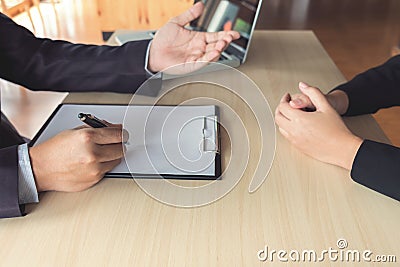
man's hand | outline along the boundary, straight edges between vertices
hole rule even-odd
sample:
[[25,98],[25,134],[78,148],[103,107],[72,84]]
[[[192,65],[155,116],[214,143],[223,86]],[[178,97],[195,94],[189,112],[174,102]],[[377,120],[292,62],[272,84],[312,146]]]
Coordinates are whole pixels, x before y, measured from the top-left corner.
[[292,107],[290,103],[291,99],[289,94],[284,95],[275,113],[275,119],[280,131],[293,145],[306,154],[314,158],[324,162],[340,166],[349,170],[351,169],[354,158],[362,142],[360,138],[352,134],[345,125],[340,116],[330,104],[326,98],[319,89],[302,84],[301,89],[302,93],[309,99],[315,108],[315,112],[308,112]]
[[173,18],[161,28],[157,32],[150,46],[149,59],[149,70],[153,72],[158,72],[176,65],[180,65],[170,74],[182,74],[194,71],[206,65],[208,62],[217,61],[222,51],[228,46],[231,41],[239,38],[240,34],[235,31],[224,31],[212,33],[191,31],[184,28],[184,26],[201,15],[204,9],[204,4],[199,2],[181,15]]
[[65,131],[43,143],[33,147],[29,150],[32,166],[37,188],[39,192],[52,190],[57,191],[73,192],[85,190],[97,183],[103,178],[104,174],[111,170],[120,163],[124,153],[124,148],[122,142],[126,141],[128,137],[127,132],[122,130],[122,125],[109,125],[112,127],[102,128],[94,128],[82,127],[75,129]]

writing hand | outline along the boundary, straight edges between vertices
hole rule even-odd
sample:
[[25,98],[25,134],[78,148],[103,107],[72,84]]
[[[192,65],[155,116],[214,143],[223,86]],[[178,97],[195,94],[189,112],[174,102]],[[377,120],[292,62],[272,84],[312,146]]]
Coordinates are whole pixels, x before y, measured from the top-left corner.
[[97,183],[103,178],[104,174],[111,170],[120,163],[124,153],[124,148],[122,142],[126,141],[128,137],[127,132],[122,130],[122,125],[108,125],[111,127],[103,128],[91,128],[83,126],[72,130],[65,131],[42,143],[29,149],[30,158],[38,192],[51,190],[58,191],[73,192],[85,190]]

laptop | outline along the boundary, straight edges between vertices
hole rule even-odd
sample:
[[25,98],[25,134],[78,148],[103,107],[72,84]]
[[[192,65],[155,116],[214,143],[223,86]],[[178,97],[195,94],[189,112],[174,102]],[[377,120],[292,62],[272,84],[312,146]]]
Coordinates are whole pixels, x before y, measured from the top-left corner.
[[[218,62],[233,67],[237,67],[245,62],[248,52],[251,40],[260,11],[262,0],[203,0],[205,7],[203,14],[197,19],[189,24],[187,28],[191,30],[214,32],[225,30],[234,30],[239,32],[241,36],[238,40],[233,41],[222,54]],[[117,43],[121,45],[129,41],[148,40],[153,38],[156,32],[157,31],[123,31],[119,33],[116,32],[115,39]]]

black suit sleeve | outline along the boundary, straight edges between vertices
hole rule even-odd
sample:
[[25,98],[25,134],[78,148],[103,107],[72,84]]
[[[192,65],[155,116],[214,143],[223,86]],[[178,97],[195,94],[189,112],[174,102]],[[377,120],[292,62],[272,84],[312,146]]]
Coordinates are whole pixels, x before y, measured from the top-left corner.
[[[350,116],[377,112],[380,108],[386,108],[400,105],[400,55],[392,58],[382,65],[371,69],[358,75],[350,81],[335,88],[343,91],[349,96],[349,107],[344,116]],[[353,180],[376,191],[400,201],[400,148],[393,146],[368,140],[365,140],[360,147],[352,165],[351,176]]]
[[360,147],[355,158],[351,172],[353,180],[376,191],[400,201],[400,148],[385,144],[367,140],[365,140]]
[[0,13],[0,77],[34,90],[70,91],[74,92],[93,91],[107,91],[132,93],[146,80],[145,57],[149,41],[131,42],[119,47],[75,44],[64,41],[55,41],[48,39],[37,38],[28,30],[14,23],[11,19]]
[[[147,76],[144,68],[146,53],[149,41],[131,42],[119,47],[74,44],[64,41],[53,41],[49,39],[36,38],[30,31],[14,23],[11,19],[0,13],[0,78],[22,85],[33,90],[70,91],[74,92],[95,91],[106,91],[132,93],[146,80]],[[18,141],[7,132],[2,127],[0,134],[0,218],[20,216],[22,211],[18,201],[18,156],[17,145]]]
[[18,156],[17,152],[18,146],[17,145],[6,148],[0,148],[0,168],[1,172],[0,177],[0,218],[4,218],[20,216],[23,214],[23,205],[19,206],[18,181]]
[[348,95],[349,101],[349,106],[347,112],[343,115],[350,116],[374,113],[380,109],[400,105],[400,55],[392,58],[382,65],[371,69],[354,77],[352,80],[335,88],[334,90],[342,90]]

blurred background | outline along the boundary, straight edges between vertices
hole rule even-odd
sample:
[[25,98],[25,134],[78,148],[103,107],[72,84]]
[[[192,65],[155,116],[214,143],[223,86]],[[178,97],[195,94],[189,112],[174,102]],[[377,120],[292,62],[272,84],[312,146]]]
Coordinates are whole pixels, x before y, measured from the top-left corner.
[[[347,79],[351,79],[356,74],[384,62],[392,55],[400,53],[400,0],[264,0],[256,29],[265,30],[313,30],[335,63]],[[114,31],[118,29],[157,29],[170,18],[184,11],[192,5],[194,1],[186,0],[48,0],[44,1],[34,0],[0,0],[2,12],[13,18],[16,22],[31,30],[39,37],[46,37],[56,39],[64,39],[74,42],[97,44],[104,44],[107,37]],[[400,108],[397,107],[381,111],[374,115],[382,128],[394,144],[400,146]],[[11,101],[19,101],[14,97],[10,98],[6,91],[5,96],[8,100],[6,104],[3,97],[3,106],[11,106]],[[243,0],[251,3],[253,0]]]

